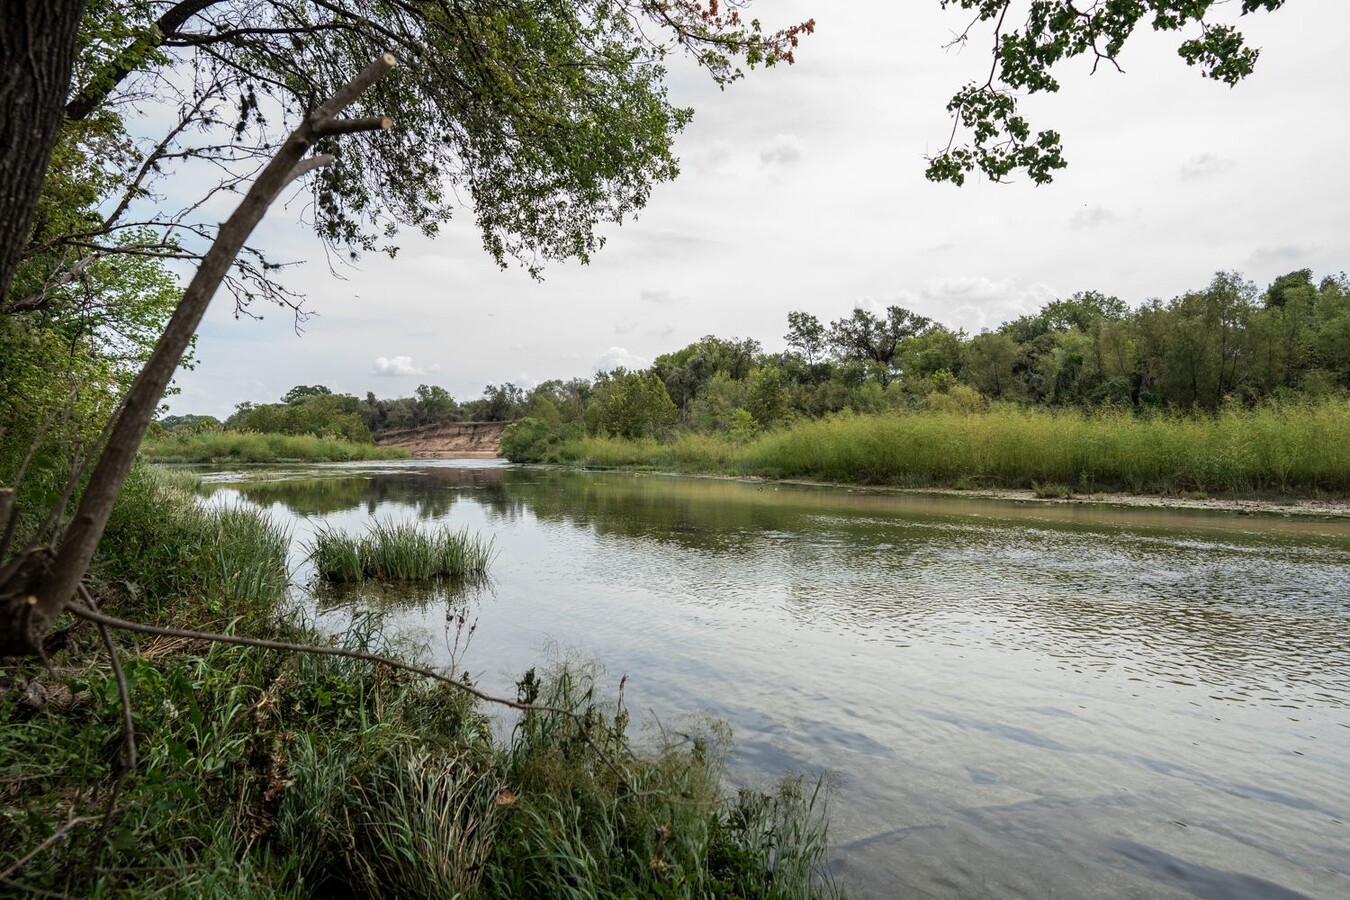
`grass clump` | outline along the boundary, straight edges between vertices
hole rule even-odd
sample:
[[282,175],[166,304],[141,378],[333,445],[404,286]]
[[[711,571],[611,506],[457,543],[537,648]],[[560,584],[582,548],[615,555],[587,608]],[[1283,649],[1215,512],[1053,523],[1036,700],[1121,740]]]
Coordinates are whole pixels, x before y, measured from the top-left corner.
[[406,449],[351,441],[336,437],[231,431],[171,432],[157,438],[147,438],[140,450],[141,457],[154,463],[266,463],[286,461],[331,462],[402,459],[411,457]]
[[485,540],[465,529],[456,530],[447,526],[425,531],[414,523],[373,522],[364,536],[352,536],[331,528],[322,528],[315,534],[310,551],[320,578],[332,582],[357,582],[369,579],[388,581],[420,581],[441,578],[484,578],[495,552],[491,538]]

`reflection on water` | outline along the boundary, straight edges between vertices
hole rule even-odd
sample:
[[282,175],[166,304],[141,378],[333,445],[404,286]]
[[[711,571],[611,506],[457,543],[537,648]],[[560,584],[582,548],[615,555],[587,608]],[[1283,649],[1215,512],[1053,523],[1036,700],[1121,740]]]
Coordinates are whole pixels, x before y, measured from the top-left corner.
[[1005,503],[700,479],[416,463],[217,475],[207,490],[288,516],[300,540],[319,523],[358,530],[373,516],[446,520],[494,535],[500,550],[489,594],[470,599],[433,588],[389,595],[319,593],[312,598],[322,614],[398,603],[400,626],[436,638],[467,603],[481,624],[466,662],[486,683],[504,686],[552,638],[632,675],[634,706],[667,717],[705,712],[731,720],[738,736],[737,774],[750,779],[790,767],[832,771],[840,787],[834,811],[835,867],[854,894],[884,896],[1350,897],[1350,652],[1350,522],[1270,519],[1209,513]]

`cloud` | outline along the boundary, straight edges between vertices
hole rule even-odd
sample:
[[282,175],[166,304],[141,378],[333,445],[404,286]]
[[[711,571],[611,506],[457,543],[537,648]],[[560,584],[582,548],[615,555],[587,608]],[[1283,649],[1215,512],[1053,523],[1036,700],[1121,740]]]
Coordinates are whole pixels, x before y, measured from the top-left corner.
[[1180,174],[1183,180],[1195,180],[1217,175],[1229,169],[1234,165],[1233,161],[1214,153],[1204,153],[1187,160],[1181,167]]
[[640,291],[639,296],[641,300],[648,302],[659,304],[669,304],[674,303],[678,300],[673,293],[667,289],[653,289],[645,288]]
[[789,165],[797,162],[803,157],[800,141],[795,135],[778,134],[770,144],[759,151],[759,159],[764,166]]
[[973,301],[988,300],[1004,295],[1010,287],[1008,282],[992,280],[982,276],[948,276],[926,280],[921,292],[925,298],[937,300],[955,300],[959,299]]
[[949,276],[927,280],[913,304],[899,303],[950,327],[975,332],[994,327],[1022,315],[1033,312],[1060,295],[1049,285],[1039,282],[1024,286],[1015,279],[995,280],[980,276]]
[[604,352],[594,365],[596,371],[608,371],[621,367],[630,370],[637,370],[644,369],[651,363],[647,359],[633,354],[625,348],[612,346]]
[[407,356],[396,356],[389,358],[381,356],[375,359],[372,366],[371,374],[378,377],[396,377],[420,375],[439,370],[439,366],[423,367],[415,366],[411,357]]
[[1098,206],[1086,207],[1075,212],[1069,219],[1070,225],[1076,229],[1088,229],[1119,221],[1121,217],[1114,212],[1104,207]]
[[631,333],[637,328],[638,324],[637,320],[631,317],[627,317],[615,323],[614,330],[615,334],[624,335]]
[[1259,264],[1287,262],[1298,260],[1306,254],[1305,249],[1297,245],[1285,244],[1258,248],[1252,255],[1252,260]]

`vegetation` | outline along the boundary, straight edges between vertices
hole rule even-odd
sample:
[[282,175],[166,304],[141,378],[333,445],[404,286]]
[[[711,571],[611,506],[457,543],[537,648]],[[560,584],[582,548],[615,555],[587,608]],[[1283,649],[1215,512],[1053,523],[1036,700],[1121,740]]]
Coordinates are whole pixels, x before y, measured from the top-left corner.
[[[518,700],[575,712],[524,712],[505,743],[494,741],[486,712],[454,687],[346,658],[266,653],[165,637],[122,646],[139,742],[139,766],[120,773],[121,717],[117,691],[96,633],[88,628],[68,633],[48,672],[36,659],[9,667],[0,700],[0,866],[5,891],[33,889],[73,895],[274,896],[419,896],[532,897],[567,890],[593,897],[816,897],[831,893],[822,876],[825,832],[819,791],[790,780],[771,793],[721,794],[725,737],[714,729],[691,744],[639,750],[630,745],[622,698],[604,699],[594,667],[557,665],[521,679]],[[286,537],[260,513],[244,508],[205,509],[195,501],[190,480],[140,468],[119,501],[91,584],[105,610],[140,619],[291,641],[328,641],[284,612]],[[338,645],[418,659],[414,648],[389,646],[376,619],[358,617]],[[106,826],[100,815],[109,796],[117,798]],[[47,850],[9,869],[49,838]]]
[[315,536],[310,550],[320,579],[337,582],[353,582],[374,579],[389,581],[414,581],[440,578],[483,579],[495,554],[492,539],[484,540],[465,529],[455,530],[446,525],[427,532],[414,523],[377,522],[369,525],[365,535],[356,537],[331,529],[321,529]]
[[160,463],[266,463],[284,461],[336,462],[360,460],[382,460],[407,458],[410,454],[403,448],[377,446],[368,441],[360,443],[335,437],[213,430],[186,429],[165,431],[151,437],[142,445],[141,454],[148,461]]
[[647,467],[670,471],[727,473],[895,486],[1010,487],[1060,486],[1057,492],[1115,490],[1176,495],[1190,492],[1350,494],[1350,400],[1343,398],[1243,408],[1234,404],[1214,416],[1137,415],[1126,410],[1036,410],[1003,403],[981,411],[901,411],[872,415],[845,413],[762,434],[745,442],[713,435],[685,434],[666,442],[590,437],[560,443],[551,450],[553,460],[602,467]]

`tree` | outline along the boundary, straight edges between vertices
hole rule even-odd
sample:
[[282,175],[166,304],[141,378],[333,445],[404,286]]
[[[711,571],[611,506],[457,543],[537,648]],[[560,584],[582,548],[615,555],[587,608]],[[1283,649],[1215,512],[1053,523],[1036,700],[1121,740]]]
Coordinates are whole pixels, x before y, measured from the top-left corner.
[[586,411],[588,426],[595,433],[631,438],[651,436],[675,422],[678,411],[659,376],[654,372],[629,372],[620,368],[597,376],[596,384]]
[[855,308],[850,316],[831,322],[827,337],[832,348],[841,358],[864,364],[885,388],[896,374],[901,349],[905,341],[919,334],[931,325],[931,321],[899,306],[888,306],[884,319],[864,309]]
[[[978,26],[992,28],[993,62],[986,81],[968,83],[953,96],[946,108],[953,118],[952,134],[945,148],[928,160],[927,178],[962,185],[969,173],[977,170],[996,183],[1021,170],[1039,185],[1051,181],[1056,171],[1066,166],[1059,133],[1049,129],[1035,131],[1018,109],[1017,94],[1056,93],[1060,83],[1051,70],[1059,63],[1081,57],[1091,58],[1094,73],[1102,62],[1120,71],[1118,59],[1130,37],[1146,22],[1156,31],[1188,32],[1177,52],[1190,65],[1199,67],[1205,77],[1233,86],[1253,72],[1260,51],[1246,45],[1242,34],[1231,24],[1214,20],[1224,9],[1236,9],[1240,15],[1279,9],[1286,0],[1241,0],[1240,4],[1223,4],[1206,0],[1082,0],[941,0],[941,4],[974,13],[974,19],[951,43],[963,46]],[[972,135],[968,144],[956,143],[962,129]]]
[[295,404],[314,397],[327,396],[333,394],[330,389],[322,385],[297,385],[288,391],[281,399],[282,404]]
[[808,365],[814,365],[824,353],[828,346],[825,328],[815,316],[803,311],[790,311],[788,315],[789,330],[784,339],[790,349],[794,350],[802,356]]

